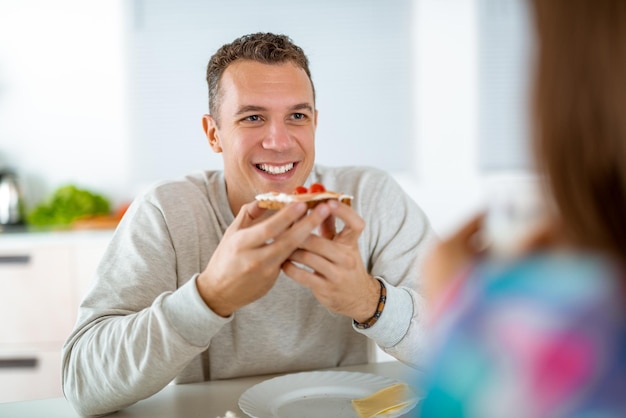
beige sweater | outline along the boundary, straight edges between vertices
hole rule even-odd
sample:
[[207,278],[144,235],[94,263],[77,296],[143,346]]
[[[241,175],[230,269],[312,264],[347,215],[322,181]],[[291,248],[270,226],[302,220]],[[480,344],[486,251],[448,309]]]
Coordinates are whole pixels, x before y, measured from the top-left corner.
[[365,264],[372,275],[382,276],[387,284],[387,302],[380,320],[368,330],[356,330],[351,319],[328,311],[304,288],[282,274],[268,294],[225,319],[208,308],[199,295],[195,283],[196,277],[205,267],[228,226],[235,219],[229,207],[222,171],[201,172],[180,180],[159,184],[134,201],[118,228],[98,268],[91,288],[80,307],[77,324],[63,348],[63,385],[65,396],[78,412],[84,415],[106,414],[128,406],[157,392],[173,380],[180,383],[272,373],[284,373],[368,362],[367,337],[373,339],[384,351],[413,366],[419,362],[424,338],[423,301],[418,291],[418,264],[425,248],[433,241],[434,235],[425,215],[390,176],[379,170],[360,167],[328,168],[316,165],[307,183],[320,182],[330,190],[338,190],[354,196],[352,207],[367,221],[358,245]]

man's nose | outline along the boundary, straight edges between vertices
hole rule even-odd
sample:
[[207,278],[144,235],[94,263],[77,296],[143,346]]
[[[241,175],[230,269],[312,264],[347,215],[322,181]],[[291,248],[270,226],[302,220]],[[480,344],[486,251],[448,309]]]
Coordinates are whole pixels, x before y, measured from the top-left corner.
[[285,123],[281,121],[276,121],[271,123],[265,137],[263,141],[263,147],[266,149],[270,149],[278,151],[282,151],[288,149],[291,145],[292,141],[290,133]]

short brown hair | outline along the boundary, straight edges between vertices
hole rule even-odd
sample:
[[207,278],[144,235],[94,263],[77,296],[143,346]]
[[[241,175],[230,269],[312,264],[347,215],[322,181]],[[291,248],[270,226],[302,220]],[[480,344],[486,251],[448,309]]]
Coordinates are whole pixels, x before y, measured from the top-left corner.
[[255,33],[242,36],[223,46],[211,57],[207,67],[206,78],[208,86],[209,102],[209,111],[217,122],[220,100],[220,88],[219,83],[224,72],[229,65],[238,60],[251,60],[267,64],[274,64],[291,62],[305,71],[312,85],[314,98],[315,92],[307,58],[302,49],[293,43],[291,39],[284,35],[269,33]]
[[597,2],[585,0],[533,0],[533,5],[538,44],[533,111],[535,157],[540,171],[547,176],[548,185],[566,229],[574,243],[586,248],[612,254],[626,262],[626,3],[622,0],[604,0]]

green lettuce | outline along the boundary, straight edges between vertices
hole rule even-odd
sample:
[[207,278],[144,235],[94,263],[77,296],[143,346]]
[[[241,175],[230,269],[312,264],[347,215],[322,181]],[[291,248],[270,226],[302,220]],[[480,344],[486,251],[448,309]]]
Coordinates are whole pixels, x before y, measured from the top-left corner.
[[97,215],[106,215],[110,213],[110,202],[103,196],[84,189],[81,189],[73,185],[67,185],[59,188],[45,201],[36,206],[27,216],[26,220],[29,225],[40,227],[69,225],[76,220],[83,217]]

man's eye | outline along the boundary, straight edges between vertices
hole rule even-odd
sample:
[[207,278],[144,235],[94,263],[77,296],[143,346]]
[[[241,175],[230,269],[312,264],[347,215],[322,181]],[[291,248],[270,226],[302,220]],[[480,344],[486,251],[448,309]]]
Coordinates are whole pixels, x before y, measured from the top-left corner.
[[302,120],[306,118],[307,116],[305,114],[301,113],[294,113],[293,116],[294,119],[298,120]]
[[252,115],[245,118],[246,121],[251,121],[253,122],[261,120],[259,115]]

